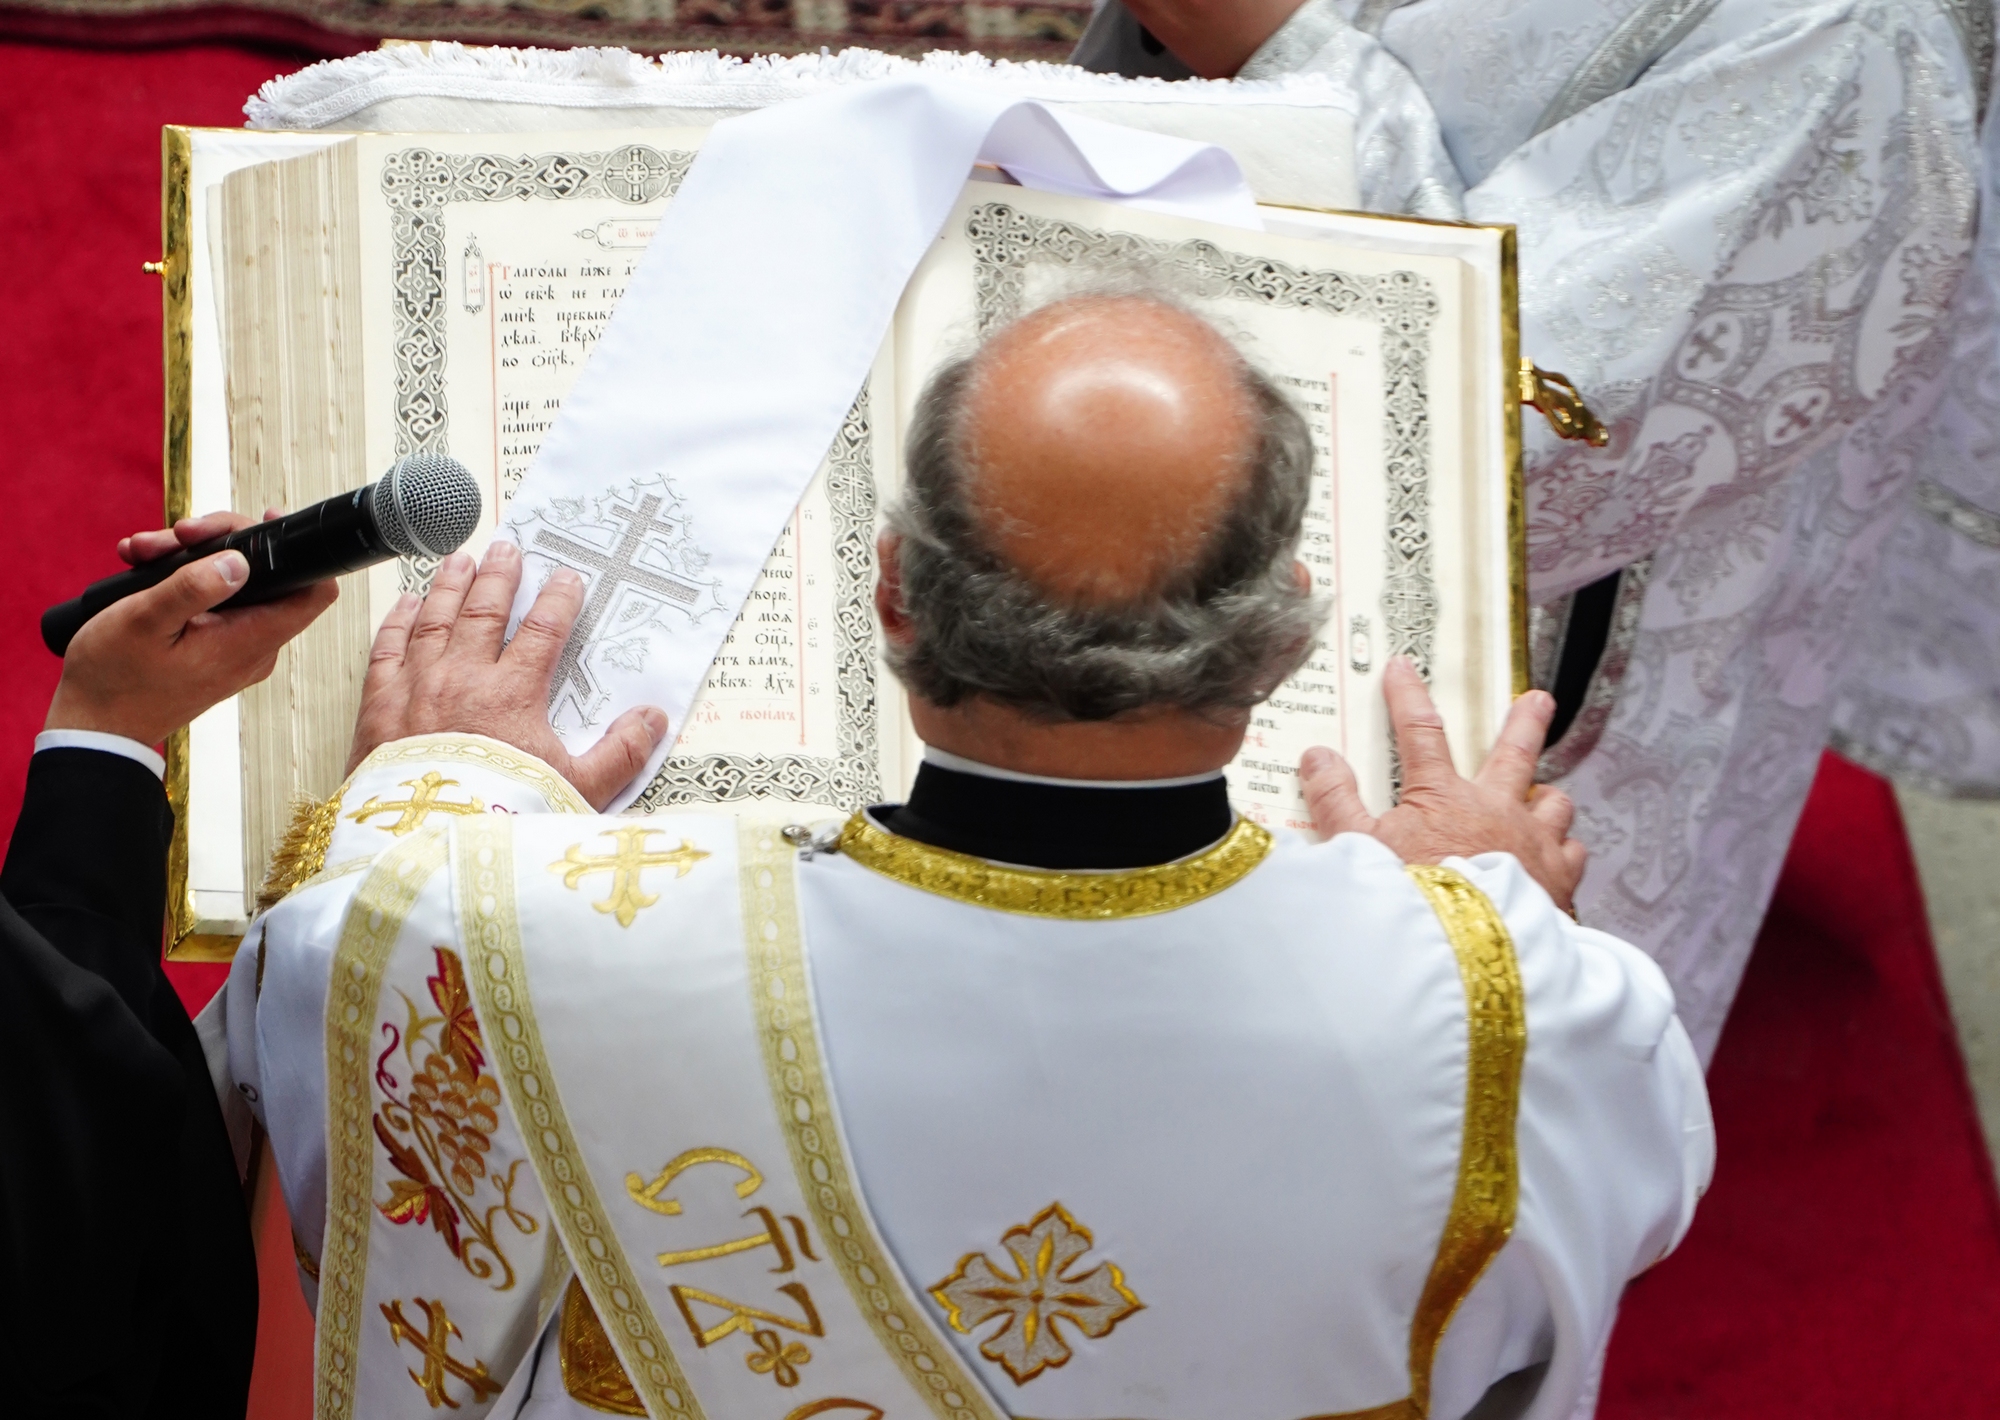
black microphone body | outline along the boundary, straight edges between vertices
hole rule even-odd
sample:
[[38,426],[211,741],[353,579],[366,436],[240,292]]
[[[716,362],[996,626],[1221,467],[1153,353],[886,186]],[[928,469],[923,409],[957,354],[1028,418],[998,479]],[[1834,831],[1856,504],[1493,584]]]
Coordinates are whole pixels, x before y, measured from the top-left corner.
[[225,550],[240,551],[250,567],[244,586],[216,610],[247,606],[278,599],[315,583],[404,555],[441,555],[460,547],[476,526],[480,501],[476,482],[456,461],[420,454],[397,464],[382,480],[281,517],[242,528],[94,582],[76,597],[47,609],[40,622],[44,644],[59,657],[85,623],[114,602],[157,585],[184,565]]

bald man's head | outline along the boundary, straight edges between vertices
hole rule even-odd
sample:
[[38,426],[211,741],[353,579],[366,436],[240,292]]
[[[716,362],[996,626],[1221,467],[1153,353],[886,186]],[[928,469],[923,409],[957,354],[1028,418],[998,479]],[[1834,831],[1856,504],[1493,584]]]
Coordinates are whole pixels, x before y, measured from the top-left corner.
[[1304,420],[1282,394],[1205,321],[1165,300],[1103,294],[1056,301],[996,331],[973,356],[940,369],[923,393],[911,431],[905,492],[889,519],[901,581],[889,588],[890,663],[915,695],[942,708],[979,695],[1055,719],[1099,720],[1157,704],[1204,713],[1243,709],[1266,697],[1307,655],[1323,609],[1295,577],[1295,555],[1307,499],[1313,450]]
[[1004,329],[973,358],[959,430],[969,501],[994,549],[1033,583],[1066,602],[1126,604],[1188,574],[1249,478],[1260,435],[1258,409],[1241,355],[1206,322],[1170,304],[1131,296],[1087,296],[1050,304]]

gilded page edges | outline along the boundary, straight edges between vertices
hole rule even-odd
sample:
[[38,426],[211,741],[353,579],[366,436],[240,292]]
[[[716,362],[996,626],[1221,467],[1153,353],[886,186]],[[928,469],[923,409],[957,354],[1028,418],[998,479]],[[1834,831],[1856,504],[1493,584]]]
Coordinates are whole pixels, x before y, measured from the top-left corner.
[[[165,521],[168,526],[191,512],[191,374],[192,310],[189,276],[191,268],[191,137],[188,128],[170,125],[162,128],[161,221],[164,395],[163,494]],[[167,737],[165,785],[175,821],[168,851],[167,956],[176,960],[230,960],[238,938],[196,935],[197,916],[189,888],[190,858],[188,804],[189,782],[189,734],[185,726]]]
[[1512,694],[1517,697],[1531,688],[1528,625],[1529,618],[1525,480],[1522,407],[1515,393],[1513,372],[1520,367],[1520,331],[1517,232],[1513,225],[1494,224],[1487,227],[1500,241],[1500,319],[1502,378],[1503,454],[1507,479],[1507,534],[1510,596],[1509,615]]

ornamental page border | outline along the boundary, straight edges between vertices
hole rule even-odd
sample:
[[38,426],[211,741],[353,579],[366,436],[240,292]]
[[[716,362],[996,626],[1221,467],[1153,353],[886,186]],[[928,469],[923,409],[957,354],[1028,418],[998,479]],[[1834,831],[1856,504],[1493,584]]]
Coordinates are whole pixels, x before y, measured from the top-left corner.
[[1022,310],[1026,272],[1032,260],[1124,270],[1166,267],[1191,282],[1195,295],[1247,300],[1269,307],[1301,307],[1337,314],[1374,316],[1382,334],[1387,490],[1386,565],[1381,607],[1391,655],[1408,654],[1428,680],[1439,615],[1430,524],[1430,428],[1427,383],[1431,331],[1439,312],[1439,301],[1430,279],[1410,270],[1369,276],[1329,269],[1306,271],[1272,259],[1231,253],[1204,239],[1170,242],[1022,212],[1002,200],[975,205],[965,217],[965,232],[974,252],[976,318],[981,336]]
[[[605,197],[636,206],[676,194],[697,154],[631,144],[603,152],[541,154],[522,157],[488,153],[453,154],[419,146],[390,152],[382,166],[381,189],[390,212],[395,281],[393,312],[396,454],[447,449],[448,407],[442,378],[447,359],[445,207],[450,204]],[[763,800],[830,804],[849,812],[879,799],[876,664],[870,601],[876,507],[868,390],[865,386],[843,423],[830,452],[827,495],[835,517],[836,593],[832,632],[836,635],[837,757],[720,755],[669,758],[634,805],[647,814],[682,805]],[[436,565],[431,559],[402,559],[401,590],[422,593]],[[620,170],[646,172],[643,182],[625,178]]]

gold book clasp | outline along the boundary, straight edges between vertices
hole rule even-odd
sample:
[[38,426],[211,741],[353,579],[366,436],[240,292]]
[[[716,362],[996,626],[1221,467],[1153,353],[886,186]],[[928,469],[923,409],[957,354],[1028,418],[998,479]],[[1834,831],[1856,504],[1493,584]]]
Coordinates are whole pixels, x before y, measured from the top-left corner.
[[1609,431],[1589,409],[1574,384],[1561,373],[1543,370],[1523,356],[1518,374],[1520,402],[1540,410],[1560,439],[1584,441],[1594,447],[1602,447],[1609,442]]

